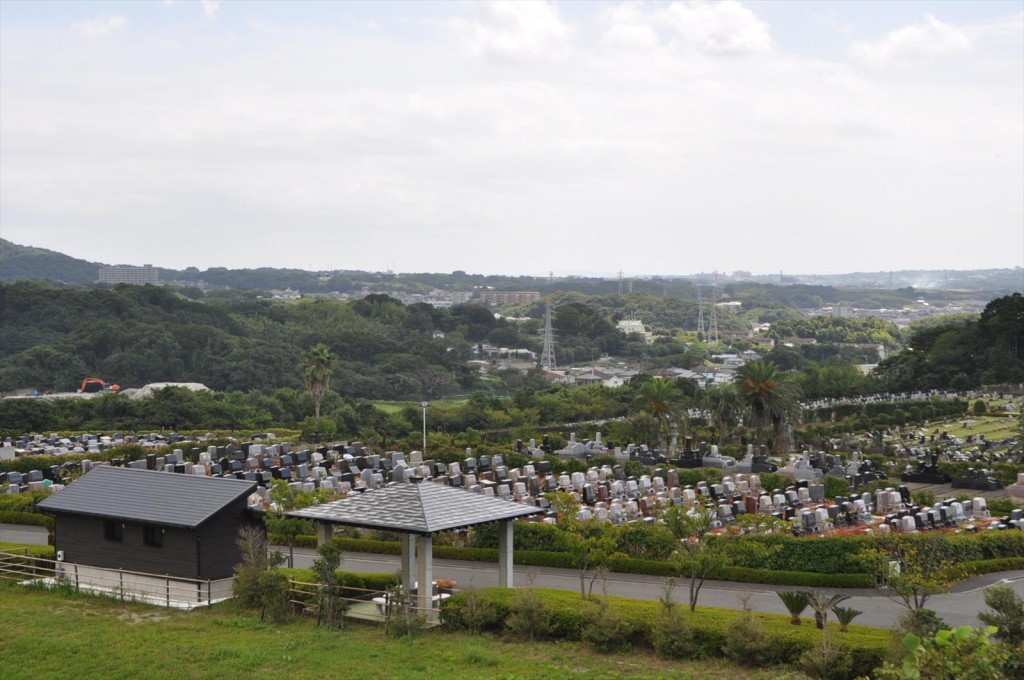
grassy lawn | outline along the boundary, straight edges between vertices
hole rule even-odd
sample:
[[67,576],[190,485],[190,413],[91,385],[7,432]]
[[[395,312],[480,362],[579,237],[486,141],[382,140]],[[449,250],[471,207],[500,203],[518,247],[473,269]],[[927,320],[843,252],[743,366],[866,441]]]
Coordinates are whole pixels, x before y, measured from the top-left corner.
[[[1015,435],[1019,430],[1019,421],[1015,418],[985,416],[971,417],[966,416],[960,419],[944,422],[930,429],[937,429],[948,432],[951,436],[955,436],[965,440],[967,436],[973,435],[976,437],[980,434],[984,434],[986,438],[992,441],[998,441]],[[970,423],[970,427],[963,427],[964,422]]]
[[335,678],[341,676],[360,678],[497,678],[699,678],[703,680],[802,677],[784,670],[749,670],[721,661],[667,662],[644,650],[618,655],[599,655],[576,643],[515,643],[488,635],[472,635],[436,629],[413,638],[389,639],[377,625],[351,624],[344,630],[318,629],[313,621],[300,618],[281,626],[265,623],[229,602],[189,613],[95,597],[27,588],[0,579],[0,675],[4,678],[231,678],[240,677]]

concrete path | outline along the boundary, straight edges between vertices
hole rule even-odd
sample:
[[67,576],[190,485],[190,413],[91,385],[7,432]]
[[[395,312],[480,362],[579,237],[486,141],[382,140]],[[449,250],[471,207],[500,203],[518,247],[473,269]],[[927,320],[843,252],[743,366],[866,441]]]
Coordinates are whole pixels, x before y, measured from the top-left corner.
[[[951,626],[978,625],[977,613],[986,609],[983,597],[983,590],[994,583],[1007,582],[1024,596],[1024,573],[1002,572],[972,578],[958,584],[949,593],[932,597],[926,604]],[[788,613],[775,592],[798,589],[793,587],[706,581],[700,593],[698,606],[738,609],[742,608],[741,596],[749,593],[751,603],[756,611],[783,614]],[[831,593],[849,595],[850,599],[842,605],[865,612],[856,619],[856,624],[888,628],[905,609],[902,603],[885,590],[827,589]],[[609,574],[595,583],[594,592],[637,599],[658,600],[663,594],[664,581],[661,577],[624,574]],[[434,578],[450,578],[455,580],[460,588],[497,586],[497,564],[434,559]],[[579,591],[579,576],[577,571],[543,567],[518,566],[514,569],[516,587],[536,587]],[[344,570],[377,573],[392,573],[399,570],[399,556],[346,552],[342,566]],[[314,550],[297,548],[295,552],[295,567],[310,567],[316,555]],[[675,601],[685,604],[688,600],[689,580],[679,579],[674,594]]]

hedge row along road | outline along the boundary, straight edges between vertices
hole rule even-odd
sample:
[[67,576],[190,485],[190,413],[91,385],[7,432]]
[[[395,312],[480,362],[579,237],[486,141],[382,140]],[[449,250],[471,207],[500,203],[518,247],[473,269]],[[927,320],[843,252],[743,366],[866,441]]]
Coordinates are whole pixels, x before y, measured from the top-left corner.
[[[954,586],[949,594],[932,596],[927,604],[950,626],[972,625],[978,627],[977,613],[986,609],[983,594],[984,588],[1004,580],[1019,592],[1024,593],[1024,574],[1017,572],[1001,572],[970,578]],[[751,602],[757,612],[788,614],[775,592],[799,589],[792,587],[707,581],[702,589],[698,607],[741,609],[740,594],[752,592]],[[833,589],[852,598],[844,605],[864,612],[855,622],[860,625],[889,628],[904,609],[903,605],[889,598],[884,590]],[[472,587],[496,587],[498,582],[497,565],[434,559],[435,577],[455,579],[460,589]],[[579,592],[579,576],[577,571],[544,567],[515,566],[515,586],[558,589]],[[609,573],[605,580],[607,594],[637,599],[656,600],[663,595],[663,578],[651,576]],[[399,556],[345,552],[341,568],[345,571],[391,573],[401,568]],[[295,567],[310,567],[317,554],[313,549],[295,548]],[[685,605],[688,580],[679,578],[675,594],[676,601]],[[604,590],[599,578],[592,591],[598,596]]]

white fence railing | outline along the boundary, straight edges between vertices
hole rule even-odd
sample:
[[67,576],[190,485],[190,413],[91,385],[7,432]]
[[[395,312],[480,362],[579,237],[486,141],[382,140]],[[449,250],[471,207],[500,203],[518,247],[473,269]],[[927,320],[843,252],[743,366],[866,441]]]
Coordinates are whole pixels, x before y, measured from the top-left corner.
[[204,580],[119,569],[111,569],[95,567],[31,556],[28,550],[15,551],[0,551],[0,578],[22,581],[43,579],[53,583],[65,584],[74,588],[93,591],[123,600],[137,600],[177,608],[190,608],[206,605],[232,597],[231,584],[233,579]]

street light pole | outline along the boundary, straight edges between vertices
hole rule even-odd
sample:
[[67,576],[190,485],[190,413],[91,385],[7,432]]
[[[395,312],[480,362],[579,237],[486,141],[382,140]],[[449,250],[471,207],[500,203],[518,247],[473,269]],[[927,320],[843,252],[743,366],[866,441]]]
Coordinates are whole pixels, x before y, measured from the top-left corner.
[[422,451],[425,456],[427,445],[427,441],[426,418],[428,403],[427,401],[422,401],[421,406],[423,410],[422,433]]

